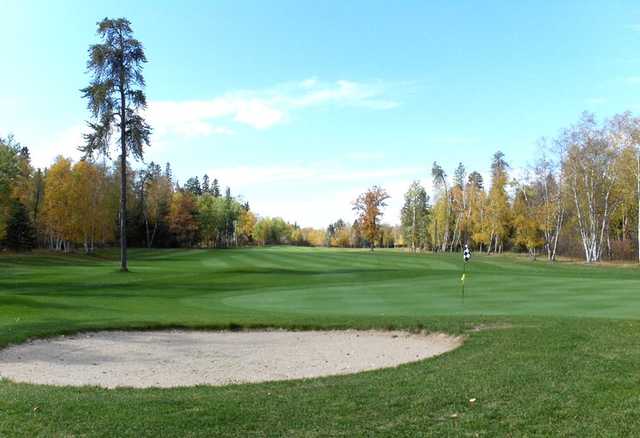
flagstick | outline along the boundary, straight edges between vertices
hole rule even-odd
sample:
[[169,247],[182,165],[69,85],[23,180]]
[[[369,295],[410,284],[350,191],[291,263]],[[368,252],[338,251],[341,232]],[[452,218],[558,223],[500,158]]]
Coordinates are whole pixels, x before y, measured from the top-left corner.
[[465,289],[465,284],[466,266],[467,262],[465,261],[463,261],[463,266],[462,285],[462,300],[464,304],[464,299],[465,293],[464,295]]

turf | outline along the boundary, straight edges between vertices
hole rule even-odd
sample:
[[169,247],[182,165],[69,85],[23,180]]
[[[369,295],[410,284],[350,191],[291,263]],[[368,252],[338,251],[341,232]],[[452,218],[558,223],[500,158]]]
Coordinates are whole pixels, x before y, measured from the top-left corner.
[[50,387],[0,382],[0,436],[329,436],[404,435],[498,436],[563,435],[576,436],[633,435],[640,425],[640,270],[636,268],[589,266],[572,263],[547,264],[513,256],[475,256],[468,268],[464,302],[460,293],[461,255],[412,255],[404,252],[315,249],[277,247],[219,251],[132,251],[130,273],[118,273],[116,253],[108,252],[92,257],[43,254],[0,256],[0,347],[27,339],[85,330],[164,327],[229,328],[272,326],[298,328],[370,327],[444,330],[468,336],[463,347],[440,357],[396,368],[346,376],[265,384],[147,390]]

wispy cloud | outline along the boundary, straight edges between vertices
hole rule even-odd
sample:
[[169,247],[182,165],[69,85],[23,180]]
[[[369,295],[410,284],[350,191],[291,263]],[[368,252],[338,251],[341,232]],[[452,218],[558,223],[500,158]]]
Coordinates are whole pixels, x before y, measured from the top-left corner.
[[[264,216],[281,216],[290,221],[295,221],[304,226],[324,227],[339,218],[349,221],[355,219],[351,204],[359,194],[374,184],[384,187],[391,196],[385,211],[384,222],[397,223],[404,198],[404,193],[413,180],[423,178],[423,182],[428,191],[432,190],[431,180],[425,174],[424,167],[416,166],[379,167],[368,169],[350,169],[342,167],[342,164],[321,163],[316,165],[299,165],[295,162],[284,165],[221,167],[209,169],[208,175],[219,179],[222,185],[232,187],[236,193],[240,193],[250,200],[253,211]],[[275,198],[267,194],[279,193]]]
[[377,179],[384,179],[394,177],[400,177],[411,178],[425,170],[420,167],[403,167],[363,170],[332,169],[327,171],[326,167],[316,166],[299,166],[294,164],[282,166],[240,166],[209,169],[208,173],[219,179],[223,184],[241,188],[271,183],[288,182],[302,183],[307,182],[314,183],[359,181],[375,183]]
[[235,91],[207,100],[173,101],[151,101],[147,112],[147,116],[157,135],[172,133],[184,136],[206,136],[214,134],[231,134],[234,130],[228,124],[246,125],[259,130],[266,129],[286,121],[292,112],[308,108],[333,105],[337,107],[352,107],[376,110],[387,110],[397,107],[400,103],[387,97],[386,85],[381,82],[368,83],[342,80],[331,82],[322,82],[315,78],[310,78],[302,81],[279,84],[268,89]]
[[82,154],[77,148],[84,143],[83,134],[87,129],[86,124],[77,124],[52,135],[41,141],[36,141],[28,145],[32,153],[31,155],[33,166],[43,168],[49,166],[57,156],[62,156],[76,160],[80,158]]
[[346,158],[350,160],[359,161],[375,161],[382,160],[386,157],[384,153],[380,151],[357,151],[346,154]]

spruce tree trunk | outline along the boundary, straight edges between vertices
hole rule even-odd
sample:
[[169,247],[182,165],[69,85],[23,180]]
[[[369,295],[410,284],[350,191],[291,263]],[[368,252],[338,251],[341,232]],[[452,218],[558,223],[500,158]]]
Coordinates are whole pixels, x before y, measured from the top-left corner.
[[123,74],[121,74],[121,82],[120,86],[121,102],[120,125],[121,158],[120,169],[121,173],[120,208],[120,235],[121,257],[121,271],[128,271],[127,248],[126,230],[127,218],[127,204],[126,199],[127,191],[126,158],[127,154],[126,145],[126,100]]

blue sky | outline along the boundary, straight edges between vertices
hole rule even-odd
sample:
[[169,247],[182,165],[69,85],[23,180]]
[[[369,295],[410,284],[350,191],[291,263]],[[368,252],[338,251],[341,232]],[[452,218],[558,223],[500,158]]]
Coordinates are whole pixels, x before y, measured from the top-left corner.
[[104,17],[129,17],[137,37],[144,42],[149,62],[145,70],[150,105],[147,115],[155,130],[146,161],[171,162],[176,176],[183,182],[189,176],[207,173],[248,200],[260,215],[279,215],[303,225],[323,226],[339,218],[353,220],[350,202],[372,183],[387,187],[392,197],[384,220],[397,224],[404,189],[416,178],[429,186],[431,163],[438,160],[450,174],[460,160],[470,170],[487,171],[491,154],[500,148],[517,172],[534,158],[537,138],[553,136],[587,109],[602,117],[626,110],[640,112],[640,3],[632,1],[566,1],[550,2],[470,1],[414,2],[356,1],[80,2],[34,2],[5,0],[0,7],[0,54],[0,136],[10,132],[31,149],[36,165],[48,165],[58,153],[73,157],[88,113],[78,90],[89,82],[84,70],[88,45],[95,42],[95,22]]

